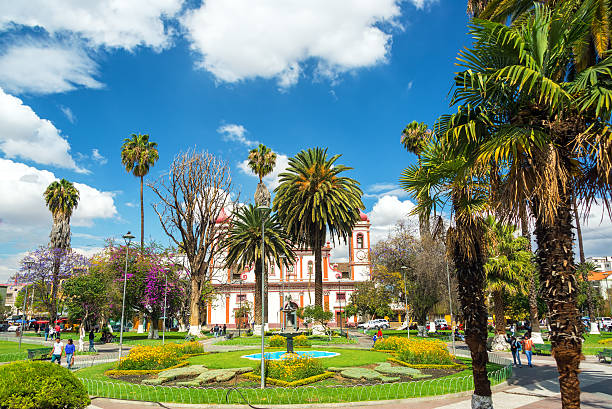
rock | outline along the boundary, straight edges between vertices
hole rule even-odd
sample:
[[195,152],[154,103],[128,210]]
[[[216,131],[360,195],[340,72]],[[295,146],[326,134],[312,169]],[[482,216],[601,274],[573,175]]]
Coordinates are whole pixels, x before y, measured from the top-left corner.
[[398,376],[394,377],[389,377],[385,376],[378,372],[372,369],[367,368],[355,367],[348,367],[346,368],[328,368],[328,370],[335,372],[339,372],[342,377],[349,379],[353,379],[357,380],[361,379],[372,380],[379,380],[387,382],[397,381],[401,379]]
[[471,408],[474,409],[493,409],[492,398],[491,396],[481,396],[474,394],[472,396]]
[[544,340],[541,333],[539,332],[532,332],[531,335],[531,340],[532,340],[534,344],[544,344]]
[[503,334],[499,334],[494,336],[493,341],[491,345],[491,351],[504,351],[508,350],[511,346],[506,342],[506,338]]
[[317,325],[313,325],[312,330],[312,335],[316,335],[320,336],[323,335],[327,335],[325,329],[326,328],[322,325],[318,324]]
[[231,379],[238,374],[249,372],[253,370],[251,367],[244,367],[240,368],[236,368],[218,369],[207,370],[201,373],[194,379],[189,381],[181,382],[177,382],[177,385],[182,386],[199,386],[210,381],[223,382],[227,381]]
[[202,365],[193,365],[184,367],[171,369],[160,372],[156,378],[143,380],[143,384],[156,385],[160,385],[166,382],[174,380],[178,378],[198,375],[209,370]]

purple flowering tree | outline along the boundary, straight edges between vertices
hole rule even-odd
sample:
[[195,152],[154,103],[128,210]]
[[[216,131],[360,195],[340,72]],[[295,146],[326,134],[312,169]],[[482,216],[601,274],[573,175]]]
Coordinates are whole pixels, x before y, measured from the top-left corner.
[[[14,278],[22,282],[31,283],[38,298],[52,318],[63,311],[63,305],[64,293],[62,290],[62,282],[67,279],[88,269],[90,265],[90,259],[75,252],[71,249],[66,250],[57,248],[41,247],[36,250],[31,252],[21,260],[20,266],[20,270]],[[54,275],[54,268],[57,268],[58,288],[53,289]],[[54,310],[57,305],[57,311]],[[33,263],[28,267],[30,262]]]

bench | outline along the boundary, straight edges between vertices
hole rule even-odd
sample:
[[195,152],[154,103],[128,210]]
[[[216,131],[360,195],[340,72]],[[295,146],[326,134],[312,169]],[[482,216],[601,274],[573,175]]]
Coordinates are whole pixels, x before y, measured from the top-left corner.
[[599,362],[607,362],[606,358],[610,358],[612,364],[612,349],[608,348],[604,348],[604,349],[598,352],[597,355]]
[[550,356],[552,352],[552,346],[549,344],[534,344],[533,347],[533,353],[537,355],[543,355]]
[[33,349],[27,349],[28,359],[31,360],[43,360],[50,359],[49,352],[50,354],[51,348],[35,348]]

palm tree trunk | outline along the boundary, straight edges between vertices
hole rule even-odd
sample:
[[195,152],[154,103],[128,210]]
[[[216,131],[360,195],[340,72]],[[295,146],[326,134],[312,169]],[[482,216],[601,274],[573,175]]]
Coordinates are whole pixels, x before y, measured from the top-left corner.
[[[452,240],[452,255],[457,274],[458,288],[458,297],[463,313],[465,325],[465,339],[471,353],[474,383],[474,394],[472,398],[472,408],[492,409],[492,395],[490,383],[487,374],[488,353],[486,347],[488,334],[487,327],[487,320],[488,316],[485,304],[485,294],[486,274],[484,270],[484,258],[481,246],[482,236],[473,225],[465,225],[458,219],[456,228],[455,237],[462,237],[471,238],[471,240]],[[472,254],[468,254],[465,245],[466,241],[474,244]]]
[[[556,215],[548,224],[541,218],[536,217],[536,224],[535,233],[538,245],[537,260],[540,267],[540,273],[543,297],[548,306],[550,320],[552,351],[557,364],[563,409],[574,409],[580,407],[580,387],[578,375],[581,352],[581,326],[577,305],[577,283],[575,275],[571,206],[572,202],[572,193],[563,190],[564,186],[558,186],[561,196]],[[537,199],[534,203],[534,216],[539,214]]]
[[323,291],[322,268],[322,253],[321,232],[317,231],[313,234],[315,235],[314,247],[313,251],[315,256],[315,306],[319,306],[323,308]]
[[59,282],[60,257],[61,249],[54,249],[55,255],[55,259],[53,264],[52,281],[51,303],[50,320],[50,325],[54,326],[57,319],[57,298]]
[[140,206],[141,238],[141,251],[144,251],[144,211],[143,190],[143,176],[140,176]]
[[573,206],[574,219],[576,226],[576,230],[578,239],[580,263],[585,263],[586,259],[584,253],[582,233],[581,232],[581,228],[577,206],[576,196],[572,194]]
[[502,350],[508,350],[508,344],[506,341],[506,326],[507,322],[505,316],[505,308],[502,291],[497,290],[492,293],[493,297],[495,317],[495,336],[493,342],[492,349],[493,351]]
[[[541,331],[539,321],[539,317],[537,301],[537,297],[538,289],[536,283],[536,276],[537,272],[535,268],[529,276],[529,291],[528,298],[529,304],[530,324],[532,329],[532,333],[540,333]],[[526,202],[523,202],[521,206],[520,213],[522,236],[526,238],[528,241],[529,250],[531,251],[531,236],[529,232],[528,216],[526,206]]]

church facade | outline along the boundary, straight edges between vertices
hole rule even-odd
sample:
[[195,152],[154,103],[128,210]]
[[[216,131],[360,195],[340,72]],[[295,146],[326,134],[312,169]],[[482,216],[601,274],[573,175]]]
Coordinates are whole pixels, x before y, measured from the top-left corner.
[[[323,292],[323,303],[326,310],[333,312],[333,318],[329,325],[340,326],[340,312],[344,310],[355,288],[356,283],[370,280],[371,271],[370,254],[370,222],[366,214],[361,212],[348,243],[349,250],[348,263],[338,263],[331,260],[332,247],[329,241],[322,249]],[[270,328],[284,327],[289,317],[283,310],[287,305],[302,307],[313,305],[315,300],[314,285],[315,281],[314,254],[311,249],[299,249],[295,251],[296,262],[287,268],[283,266],[267,266],[268,278],[268,314],[267,321]],[[207,324],[212,327],[216,324],[230,328],[245,327],[252,322],[253,310],[248,318],[236,318],[238,312],[244,303],[254,305],[255,281],[254,267],[241,272],[231,268],[215,267],[214,276],[215,298],[207,306]],[[355,325],[357,317],[350,317],[342,325]],[[227,216],[218,218],[217,223],[227,222]],[[222,257],[214,266],[223,266]],[[261,314],[258,310],[255,314]]]

